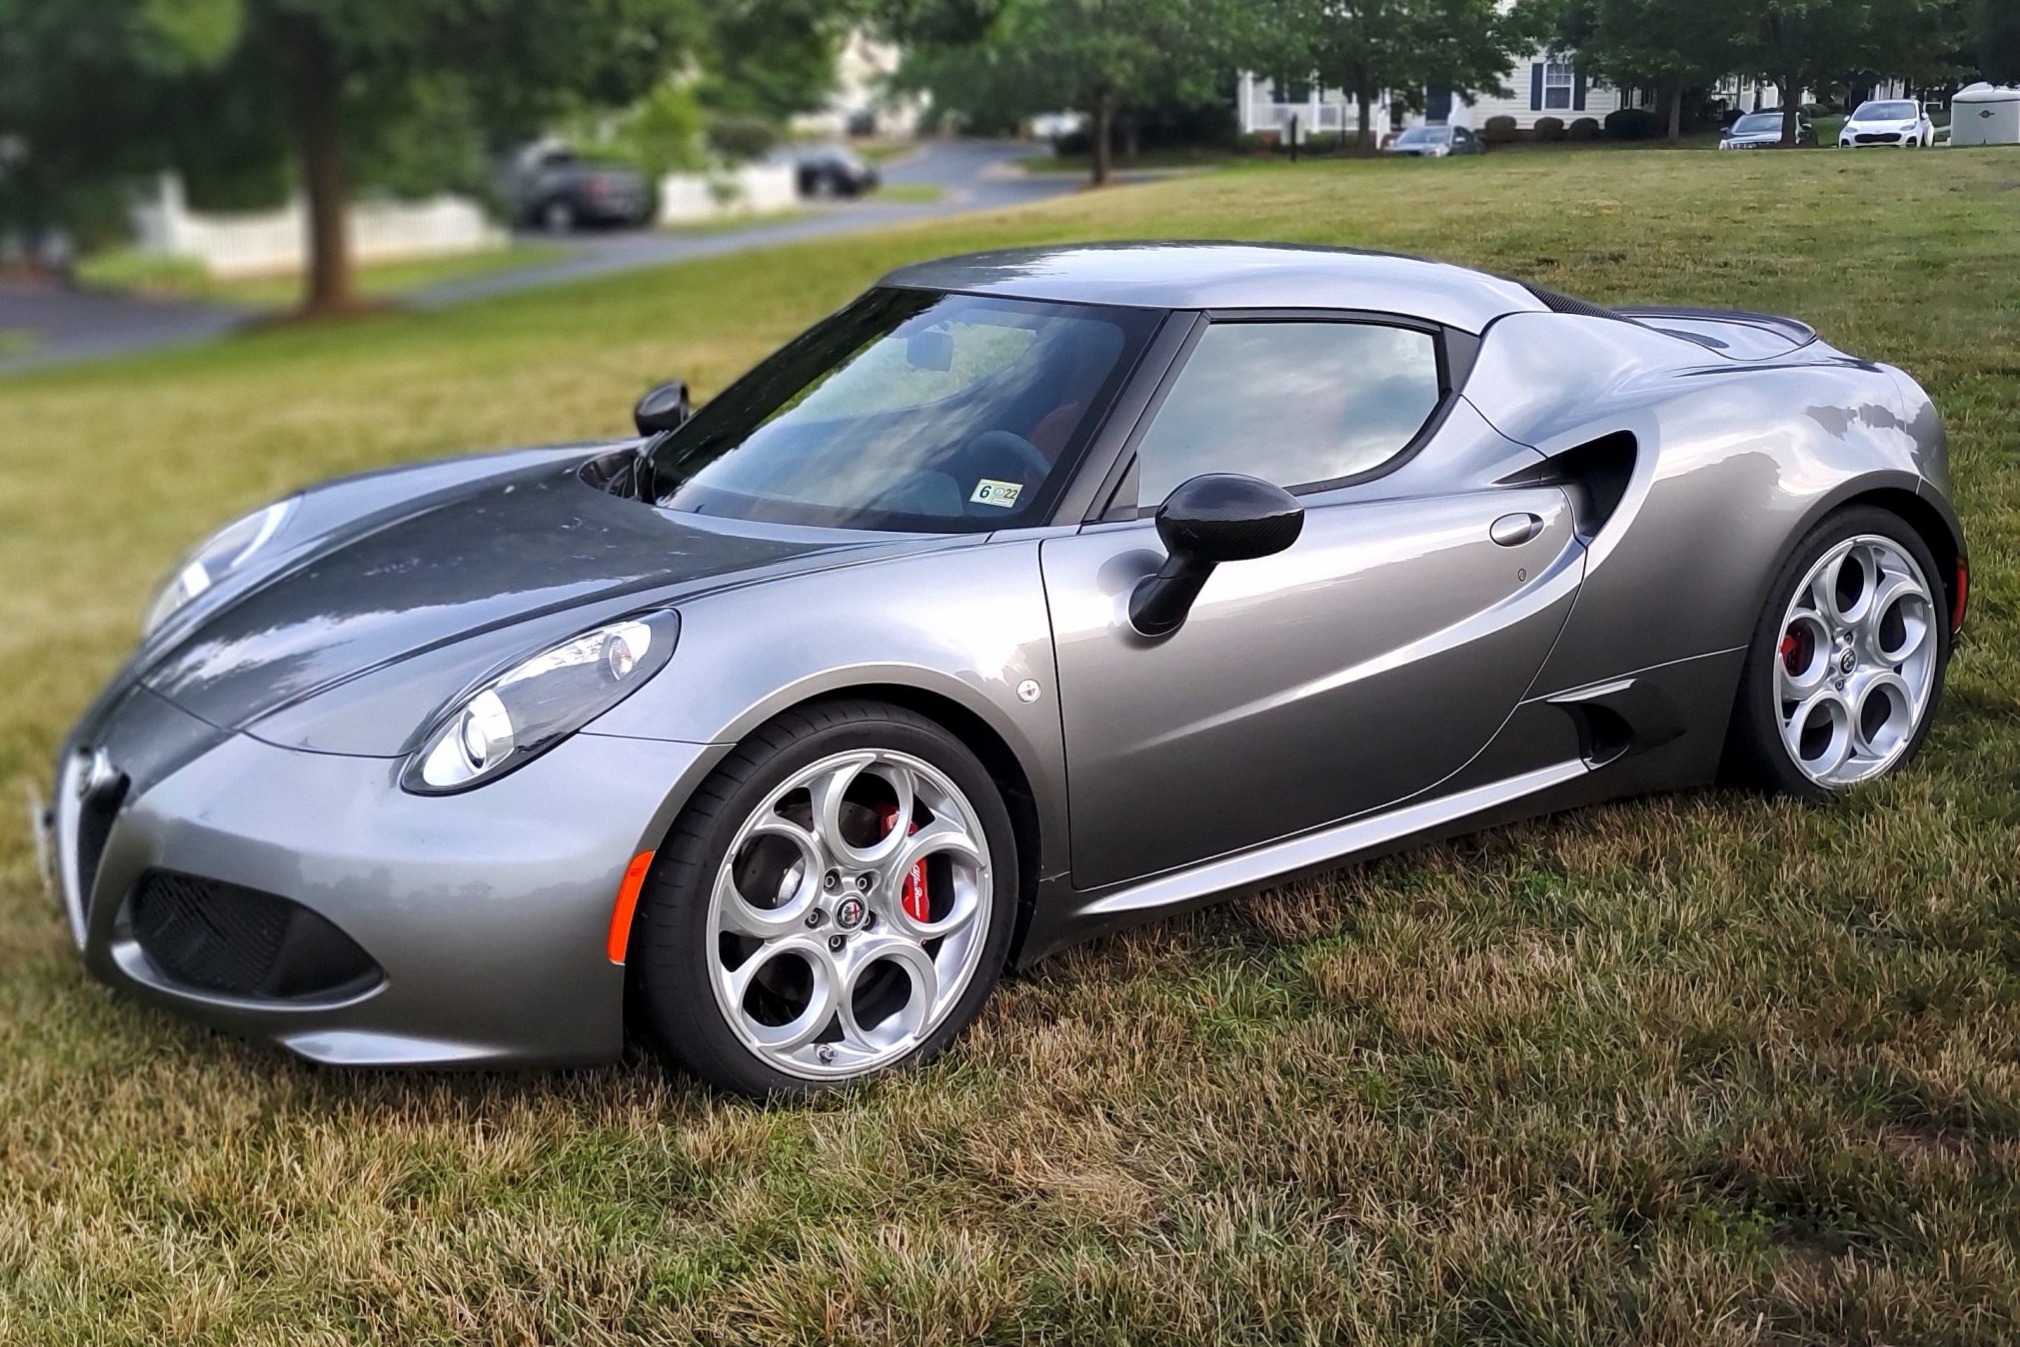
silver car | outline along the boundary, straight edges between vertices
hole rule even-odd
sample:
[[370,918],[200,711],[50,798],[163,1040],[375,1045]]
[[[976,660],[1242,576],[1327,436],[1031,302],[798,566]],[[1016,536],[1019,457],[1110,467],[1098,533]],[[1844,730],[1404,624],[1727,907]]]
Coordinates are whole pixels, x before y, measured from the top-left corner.
[[1826,798],[1902,767],[1926,735],[1967,598],[1965,544],[1949,502],[1944,427],[1905,373],[1836,351],[1798,321],[1750,314],[1599,306],[1435,261],[1304,247],[1141,244],[991,253],[906,268],[780,350],[695,413],[676,384],[639,404],[639,438],[402,467],[309,490],[225,528],[174,572],[136,651],[64,744],[51,828],[67,919],[92,975],[190,1017],[330,1064],[580,1064],[618,1057],[630,1031],[708,1082],[754,1096],[827,1087],[939,1052],[973,1019],[1000,975],[1080,939],[1418,841],[1588,802],[1739,777],[1797,796]]

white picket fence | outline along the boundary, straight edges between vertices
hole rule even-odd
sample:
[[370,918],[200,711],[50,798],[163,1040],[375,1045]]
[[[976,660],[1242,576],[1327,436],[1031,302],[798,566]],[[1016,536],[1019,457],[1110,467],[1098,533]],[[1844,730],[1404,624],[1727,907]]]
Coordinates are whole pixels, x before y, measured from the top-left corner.
[[[275,211],[226,214],[201,213],[189,209],[181,180],[170,173],[161,177],[155,197],[135,205],[136,242],[143,251],[198,260],[212,276],[227,277],[298,272],[306,266],[308,231],[306,205],[298,199]],[[350,211],[350,242],[354,258],[362,263],[470,253],[504,247],[509,239],[474,200],[446,195],[418,202],[371,201],[354,204]]]
[[693,223],[740,214],[768,213],[790,209],[798,203],[796,166],[789,162],[745,165],[736,169],[706,174],[680,173],[665,175],[659,185],[659,222],[663,224]]

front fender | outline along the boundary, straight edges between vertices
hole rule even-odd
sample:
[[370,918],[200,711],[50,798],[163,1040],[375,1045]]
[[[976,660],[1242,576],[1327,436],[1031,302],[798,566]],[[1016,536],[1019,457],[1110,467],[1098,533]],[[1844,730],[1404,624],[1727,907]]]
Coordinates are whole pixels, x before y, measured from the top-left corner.
[[1041,875],[1066,865],[1065,749],[1055,684],[1051,629],[1034,538],[836,568],[711,594],[680,604],[682,632],[673,662],[649,684],[591,727],[596,734],[714,744],[733,744],[779,713],[809,700],[868,688],[899,687],[952,702],[983,723],[1012,752],[1031,787],[1044,845]]

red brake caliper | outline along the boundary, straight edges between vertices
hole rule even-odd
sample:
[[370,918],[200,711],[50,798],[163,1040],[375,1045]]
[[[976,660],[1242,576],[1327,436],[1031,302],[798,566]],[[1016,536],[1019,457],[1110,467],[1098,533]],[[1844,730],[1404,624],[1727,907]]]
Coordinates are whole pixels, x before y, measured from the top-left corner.
[[[902,908],[915,921],[925,923],[932,919],[928,892],[927,861],[923,858],[918,861],[904,880],[901,897]],[[895,805],[879,806],[879,818],[884,835],[888,836],[896,824],[898,812]],[[915,820],[908,826],[908,834],[917,832],[918,826]]]

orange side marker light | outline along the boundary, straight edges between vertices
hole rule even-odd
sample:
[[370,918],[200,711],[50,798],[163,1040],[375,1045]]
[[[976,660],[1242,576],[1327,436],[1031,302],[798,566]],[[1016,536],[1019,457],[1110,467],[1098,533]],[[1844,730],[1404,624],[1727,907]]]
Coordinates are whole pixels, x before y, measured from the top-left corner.
[[630,863],[622,880],[612,914],[607,941],[607,953],[612,964],[625,964],[634,911],[654,857],[654,852],[647,851],[638,854]]

